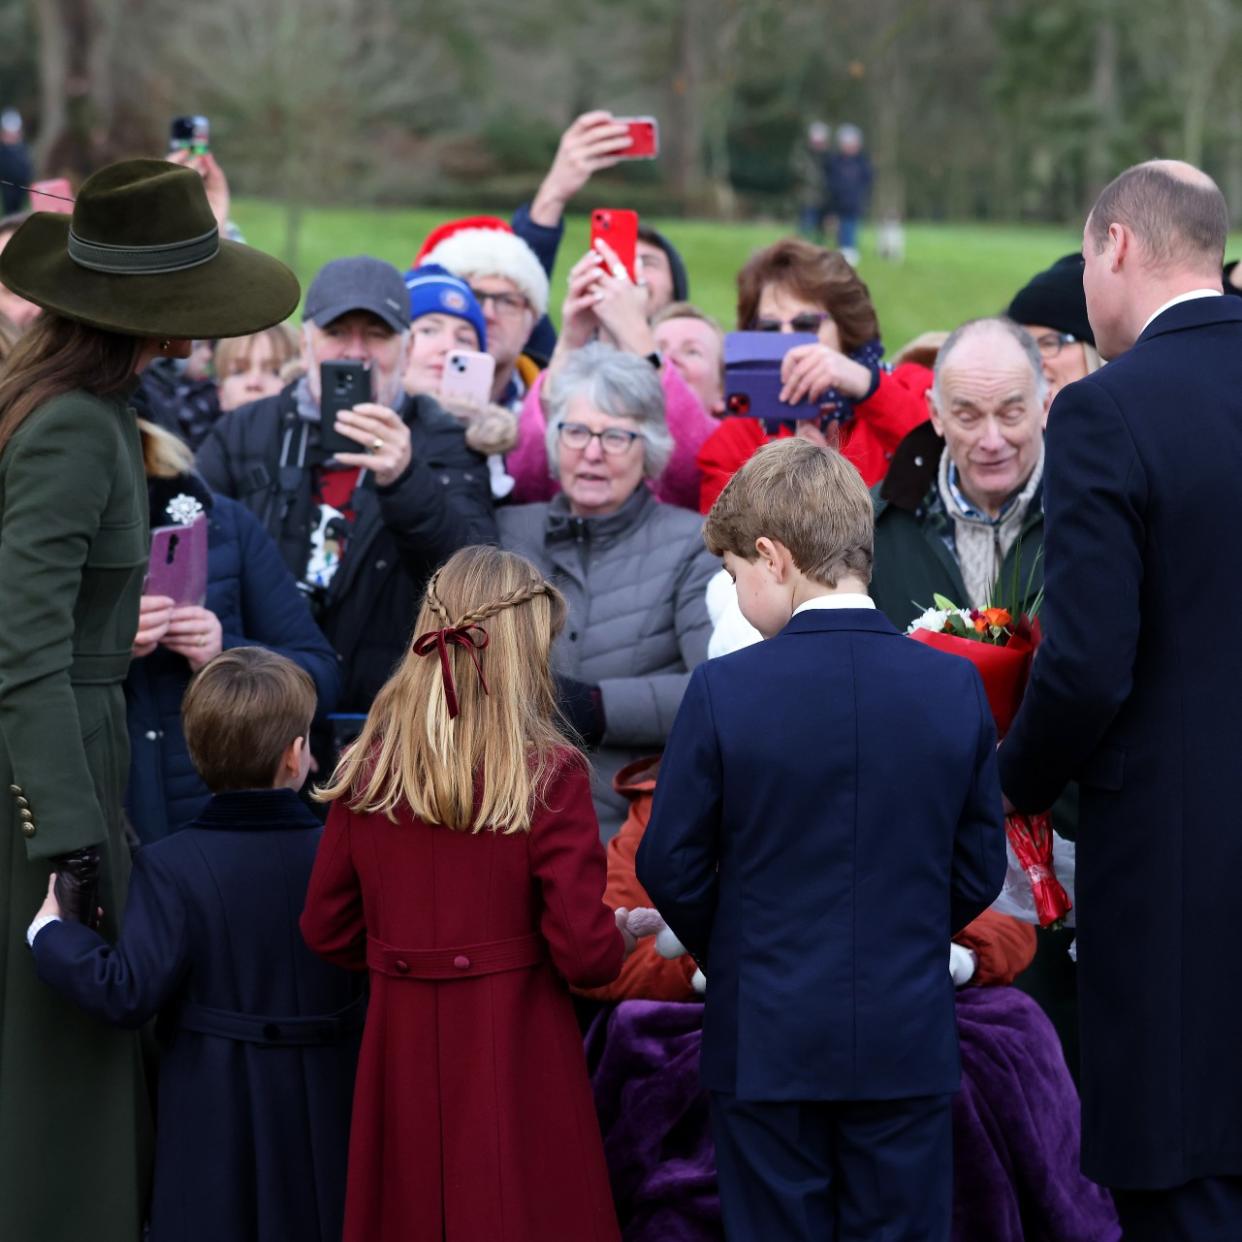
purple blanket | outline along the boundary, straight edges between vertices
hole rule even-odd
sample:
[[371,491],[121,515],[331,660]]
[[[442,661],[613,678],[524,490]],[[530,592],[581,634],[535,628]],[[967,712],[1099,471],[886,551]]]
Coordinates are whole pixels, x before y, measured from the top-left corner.
[[[963,1069],[962,1089],[954,1103],[955,1176],[953,1242],[1119,1242],[1120,1231],[1109,1195],[1079,1173],[1079,1102],[1051,1024],[1032,1000],[1010,987],[959,991],[957,1010]],[[598,1018],[587,1037],[587,1053],[624,1242],[719,1242],[723,1238],[706,1099],[698,1080],[702,1006],[630,1000]]]

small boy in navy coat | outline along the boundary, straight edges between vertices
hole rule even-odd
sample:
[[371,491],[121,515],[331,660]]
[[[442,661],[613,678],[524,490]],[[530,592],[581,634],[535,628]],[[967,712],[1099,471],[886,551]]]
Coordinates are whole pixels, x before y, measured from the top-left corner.
[[358,1041],[365,1014],[355,975],[328,965],[306,948],[297,928],[321,831],[318,820],[297,798],[309,768],[308,731],[317,700],[311,678],[290,660],[264,649],[240,646],[217,657],[198,674],[184,696],[183,723],[190,754],[214,798],[189,828],[137,852],[121,936],[113,947],[84,925],[63,916],[51,889],[28,934],[40,978],[73,1002],[105,1022],[136,1028],[158,1014],[156,1033],[162,1045],[150,1242],[334,1242],[341,1237],[350,1112]]
[[731,1241],[937,1242],[950,1236],[952,1165],[950,1101],[960,1082],[953,987],[944,956],[951,937],[990,905],[1001,888],[1006,859],[994,727],[979,677],[970,663],[905,639],[867,598],[873,544],[872,503],[862,479],[844,457],[793,437],[762,448],[729,483],[706,520],[705,539],[735,580],[742,613],[770,640],[698,666],[691,678],[665,751],[651,819],[637,857],[638,876],[669,925],[707,973],[701,1072],[711,1103],[724,1222]]

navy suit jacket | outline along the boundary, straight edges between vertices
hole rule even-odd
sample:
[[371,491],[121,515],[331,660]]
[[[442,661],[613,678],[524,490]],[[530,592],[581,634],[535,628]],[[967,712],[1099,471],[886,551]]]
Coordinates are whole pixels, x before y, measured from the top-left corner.
[[1019,808],[1045,808],[1072,777],[1081,781],[1076,887],[1083,1068],[1083,1166],[1092,1179],[1120,1187],[1169,1187],[1199,1177],[1242,1173],[1242,997],[1234,984],[1242,935],[1242,829],[1239,825],[1238,757],[1241,744],[1242,646],[1235,637],[1242,601],[1242,302],[1229,296],[1183,302],[1160,314],[1125,355],[1059,394],[1049,415],[1045,476],[1045,632],[1022,708],[999,754],[1004,789]]
[[678,937],[703,963],[708,979],[702,1059],[705,1086],[749,1100],[897,1099],[952,1092],[960,1082],[953,990],[946,961],[951,936],[989,906],[1001,887],[1006,860],[993,724],[979,677],[970,663],[906,639],[878,612],[858,609],[801,612],[773,639],[703,664],[694,671],[666,748],[650,821],[637,857],[638,877]]

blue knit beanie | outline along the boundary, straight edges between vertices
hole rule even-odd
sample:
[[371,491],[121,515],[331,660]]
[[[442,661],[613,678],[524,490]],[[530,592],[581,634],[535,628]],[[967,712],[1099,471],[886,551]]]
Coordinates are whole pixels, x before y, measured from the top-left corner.
[[479,351],[486,350],[486,326],[481,307],[467,284],[437,264],[425,264],[407,272],[404,278],[409,295],[411,320],[430,314],[442,314],[460,318],[471,324],[476,331]]

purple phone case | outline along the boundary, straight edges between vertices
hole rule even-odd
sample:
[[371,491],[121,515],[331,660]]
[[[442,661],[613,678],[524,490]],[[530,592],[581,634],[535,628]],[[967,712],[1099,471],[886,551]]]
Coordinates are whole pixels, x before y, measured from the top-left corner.
[[202,606],[206,600],[208,572],[208,517],[201,513],[191,524],[159,527],[153,530],[150,563],[144,590],[144,594],[171,597],[178,606],[188,605]]
[[725,414],[740,417],[750,417],[772,422],[819,418],[822,403],[812,402],[790,405],[778,400],[781,389],[780,369],[785,354],[796,346],[819,343],[813,334],[746,331],[725,334]]

